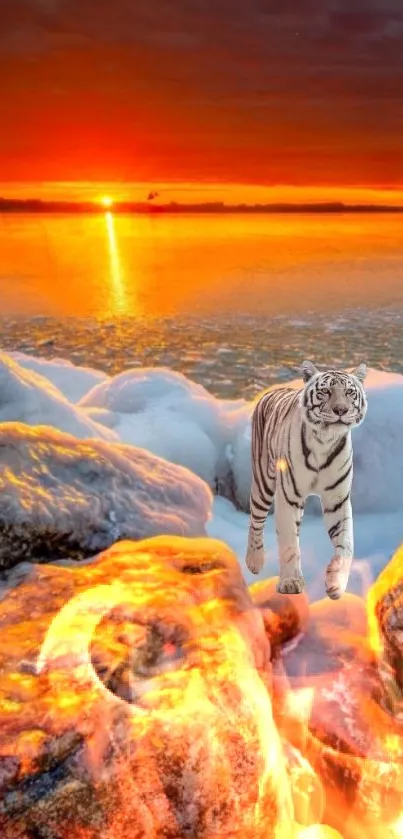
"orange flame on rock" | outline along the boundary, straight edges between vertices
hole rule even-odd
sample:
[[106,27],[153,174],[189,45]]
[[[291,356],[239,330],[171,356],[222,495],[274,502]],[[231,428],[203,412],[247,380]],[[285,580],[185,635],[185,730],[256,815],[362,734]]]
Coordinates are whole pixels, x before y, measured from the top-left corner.
[[[235,556],[221,543],[213,540],[161,537],[137,543],[118,543],[92,563],[72,569],[41,566],[0,604],[0,821],[3,839],[16,839],[44,826],[58,839],[184,839],[192,835],[200,839],[394,839],[403,838],[403,730],[391,698],[393,685],[399,691],[400,592],[403,581],[403,562],[395,557],[370,591],[367,604],[370,632],[366,631],[364,603],[350,594],[337,603],[325,601],[309,605],[306,596],[278,596],[273,579],[246,589]],[[374,643],[374,626],[382,644]]]
[[[169,539],[152,541],[154,548],[169,544],[162,557],[148,556],[145,548],[122,543],[106,553],[103,565],[105,578],[109,561],[117,581],[93,587],[74,596],[58,611],[47,631],[37,662],[37,673],[47,675],[56,703],[57,714],[74,711],[75,722],[83,726],[84,717],[99,721],[100,727],[87,734],[87,764],[93,773],[98,773],[109,747],[115,749],[127,789],[125,795],[135,802],[139,768],[128,752],[136,742],[163,798],[158,768],[162,751],[165,760],[180,766],[178,785],[197,784],[210,813],[199,818],[210,837],[230,828],[246,838],[267,837],[275,824],[278,839],[288,839],[292,816],[292,804],[282,745],[274,722],[265,673],[259,675],[253,653],[253,634],[260,633],[261,649],[266,644],[260,615],[248,599],[237,568],[221,543]],[[93,664],[92,651],[96,648],[99,662],[122,664],[122,634],[129,638],[131,624],[142,630],[132,635],[135,652],[126,649],[127,661],[136,659],[137,674],[131,670],[130,683],[132,702],[128,703],[108,689]],[[157,664],[144,666],[144,645],[154,626],[158,649]],[[129,808],[125,797],[104,839],[122,835],[122,808]],[[112,719],[117,705],[124,715],[124,741],[116,736]],[[153,827],[156,836],[176,822],[166,812]],[[237,599],[244,600],[237,624],[234,611]],[[201,556],[210,558],[207,571],[200,580],[203,563]],[[201,806],[190,800],[185,807],[186,812]],[[144,822],[140,836],[152,835]],[[175,651],[180,654],[174,665],[170,657]],[[112,631],[103,620],[108,616],[112,621]],[[169,560],[172,552],[176,561],[170,567]],[[185,578],[182,568],[192,569]],[[142,818],[135,804],[136,819]]]

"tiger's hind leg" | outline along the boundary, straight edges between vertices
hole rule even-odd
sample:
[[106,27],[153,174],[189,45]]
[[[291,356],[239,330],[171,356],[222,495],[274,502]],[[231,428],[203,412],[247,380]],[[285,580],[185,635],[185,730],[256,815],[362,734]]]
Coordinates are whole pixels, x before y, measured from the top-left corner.
[[289,502],[280,487],[275,497],[275,510],[276,530],[279,554],[280,573],[277,588],[278,593],[296,594],[301,593],[306,585],[302,574],[301,565],[301,558],[299,542],[299,529],[304,510],[302,502]]
[[252,481],[250,499],[250,514],[246,563],[249,570],[256,575],[260,572],[264,564],[264,548],[263,535],[264,527],[269,510],[273,502],[276,482],[276,475],[269,449],[269,445],[265,431],[265,418],[262,402],[258,402],[252,417],[251,453]]
[[246,565],[252,573],[257,574],[261,571],[265,561],[263,535],[264,527],[268,513],[273,501],[275,482],[275,478],[266,475],[264,485],[262,483],[258,484],[256,479],[253,476],[250,500],[250,515],[246,561]]

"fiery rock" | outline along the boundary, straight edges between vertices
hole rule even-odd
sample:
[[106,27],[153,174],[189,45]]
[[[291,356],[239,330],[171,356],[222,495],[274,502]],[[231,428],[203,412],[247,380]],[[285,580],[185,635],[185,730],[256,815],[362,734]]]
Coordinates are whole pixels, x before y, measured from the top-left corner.
[[333,601],[328,598],[309,604],[309,623],[305,622],[305,631],[297,647],[287,655],[287,672],[295,685],[300,676],[302,685],[306,676],[320,675],[326,672],[338,670],[351,661],[357,661],[357,657],[368,658],[366,605],[363,599],[355,595],[347,593],[339,600]]
[[[338,602],[322,601],[311,605],[309,626],[298,647],[284,658],[284,671],[280,683],[285,707],[277,699],[274,706],[275,719],[282,732],[305,756],[323,784],[326,802],[322,819],[339,831],[345,839],[393,837],[403,836],[403,829],[392,829],[391,825],[399,823],[403,808],[403,728],[398,715],[393,715],[385,700],[390,694],[384,683],[385,649],[394,653],[396,669],[389,669],[388,674],[399,690],[399,625],[392,616],[399,608],[403,577],[402,551],[399,551],[369,592],[367,605],[370,632],[366,625],[365,603],[351,594]],[[304,719],[298,723],[296,709],[288,699],[287,691],[310,692],[311,702]]]
[[295,641],[306,632],[309,621],[309,604],[307,596],[304,592],[297,596],[277,593],[278,576],[258,582],[248,588],[254,603],[261,611],[267,635],[270,641],[273,658],[287,645]]
[[0,779],[1,785],[0,822],[2,839],[27,839],[37,835],[49,839],[163,839],[237,837],[244,839],[264,839],[291,835],[291,807],[285,759],[273,719],[269,692],[270,650],[259,611],[253,605],[234,556],[218,541],[161,537],[139,543],[118,543],[90,566],[69,569],[41,566],[0,604],[0,664],[1,738]]
[[279,597],[273,579],[247,590],[236,559],[224,545],[214,540],[161,537],[137,543],[119,542],[90,565],[72,568],[35,566],[0,603],[0,839],[240,839],[400,839],[403,835],[403,725],[385,698],[390,696],[383,674],[385,656],[397,667],[388,671],[399,687],[399,624],[393,613],[399,610],[403,563],[398,553],[369,593],[368,604],[353,596],[311,604],[302,596]]
[[395,554],[393,558],[384,569],[371,589],[368,598],[368,612],[371,644],[372,648],[379,658],[379,669],[384,687],[383,702],[385,707],[398,719],[403,723],[403,545]]

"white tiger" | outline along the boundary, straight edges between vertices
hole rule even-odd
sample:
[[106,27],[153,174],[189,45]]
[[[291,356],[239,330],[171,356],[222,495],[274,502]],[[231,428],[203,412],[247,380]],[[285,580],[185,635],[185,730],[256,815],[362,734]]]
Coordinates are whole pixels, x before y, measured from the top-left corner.
[[311,362],[305,361],[301,368],[304,384],[301,390],[288,387],[276,387],[264,394],[256,404],[252,417],[252,483],[250,499],[250,517],[246,563],[251,572],[258,574],[264,563],[263,528],[273,499],[280,568],[277,590],[282,593],[300,593],[306,584],[302,574],[299,541],[299,530],[306,498],[310,495],[320,495],[325,522],[334,550],[334,555],[326,570],[325,583],[328,596],[333,599],[341,597],[347,586],[354,551],[352,511],[350,498],[353,468],[351,430],[362,422],[368,409],[363,385],[367,367],[362,363],[352,374],[334,369],[320,373]]

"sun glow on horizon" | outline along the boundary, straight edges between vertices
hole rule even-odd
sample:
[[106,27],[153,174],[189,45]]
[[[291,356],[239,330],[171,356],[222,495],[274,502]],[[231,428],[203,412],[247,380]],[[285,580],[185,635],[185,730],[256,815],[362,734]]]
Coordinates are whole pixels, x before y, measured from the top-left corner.
[[[158,190],[162,204],[174,201],[181,203],[198,203],[218,201],[228,204],[283,203],[302,203],[343,202],[347,204],[377,204],[403,207],[403,183],[398,183],[393,186],[372,185],[312,184],[299,185],[282,183],[269,185],[253,183],[238,183],[198,181],[158,181]],[[116,205],[121,202],[143,203],[149,193],[155,189],[156,179],[146,182],[96,181],[20,182],[0,182],[0,196],[7,199],[25,200],[34,199],[54,201],[76,201],[90,202],[106,211],[113,211]]]

